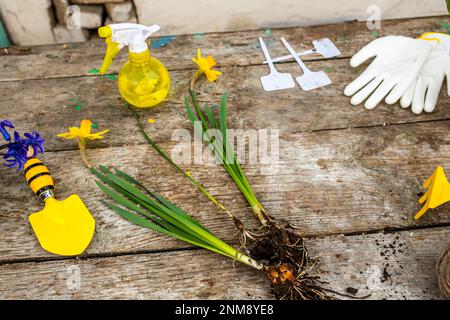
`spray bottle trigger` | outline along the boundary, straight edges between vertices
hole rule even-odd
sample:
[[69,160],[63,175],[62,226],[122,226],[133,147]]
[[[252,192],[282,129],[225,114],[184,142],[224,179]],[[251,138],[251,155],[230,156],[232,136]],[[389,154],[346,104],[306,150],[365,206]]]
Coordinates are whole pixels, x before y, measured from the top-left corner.
[[105,41],[107,44],[107,48],[104,60],[100,69],[99,72],[102,75],[110,68],[114,59],[118,53],[123,47],[124,46],[112,41],[111,37],[107,37]]

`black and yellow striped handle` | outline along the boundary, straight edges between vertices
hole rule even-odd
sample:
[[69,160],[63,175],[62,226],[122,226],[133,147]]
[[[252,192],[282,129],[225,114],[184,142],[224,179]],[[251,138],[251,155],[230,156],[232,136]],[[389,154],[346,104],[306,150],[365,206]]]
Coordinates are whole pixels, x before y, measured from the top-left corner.
[[24,166],[24,171],[25,177],[32,191],[37,195],[42,198],[41,195],[47,191],[47,193],[50,192],[53,194],[54,185],[53,180],[48,169],[39,159],[34,157],[29,159]]

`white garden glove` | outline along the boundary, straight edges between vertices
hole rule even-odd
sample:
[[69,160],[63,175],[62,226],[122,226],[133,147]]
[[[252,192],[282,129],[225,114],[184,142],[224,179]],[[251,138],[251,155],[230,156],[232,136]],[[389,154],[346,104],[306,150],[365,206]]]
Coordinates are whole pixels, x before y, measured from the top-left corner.
[[401,36],[386,36],[375,40],[364,47],[350,59],[350,64],[353,68],[358,66],[370,58],[376,57],[366,70],[345,88],[344,94],[347,96],[352,96],[351,103],[356,106],[367,99],[364,106],[368,109],[372,109],[376,106],[386,97],[386,103],[394,103],[398,101],[416,79],[420,69],[425,61],[430,51],[437,43],[437,41],[427,41]]
[[400,103],[403,108],[411,107],[412,113],[419,114],[423,111],[428,112],[432,112],[435,108],[444,79],[447,78],[447,92],[450,97],[450,35],[439,33],[425,33],[419,38],[425,41],[440,39],[438,45],[432,49],[424,64],[420,70],[417,78],[405,94],[401,98]]

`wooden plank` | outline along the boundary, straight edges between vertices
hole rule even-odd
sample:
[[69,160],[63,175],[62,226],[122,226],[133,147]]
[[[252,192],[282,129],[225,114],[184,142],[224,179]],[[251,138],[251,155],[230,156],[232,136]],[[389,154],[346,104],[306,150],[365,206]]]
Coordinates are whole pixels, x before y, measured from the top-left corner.
[[[200,250],[191,250],[175,252],[154,253],[90,259],[72,259],[34,263],[7,264],[0,266],[0,299],[49,299],[53,298],[74,299],[250,299],[272,298],[270,290],[263,275],[240,264],[234,268],[231,262],[218,255]],[[329,282],[328,287],[343,292],[349,287],[358,289],[358,295],[372,293],[371,299],[437,299],[441,298],[435,273],[435,264],[440,252],[447,244],[450,239],[449,228],[435,228],[431,230],[425,230],[352,236],[337,236],[307,240],[312,255],[320,255],[321,259],[319,266],[323,271],[322,279]]]
[[[312,40],[327,37],[333,40],[342,52],[342,57],[348,57],[352,55],[364,45],[378,36],[397,34],[415,37],[426,31],[447,32],[443,25],[450,20],[446,16],[415,19],[387,20],[382,22],[382,29],[375,32],[368,30],[366,23],[358,22],[310,27],[287,28],[273,29],[269,36],[262,30],[177,36],[174,41],[164,47],[152,50],[153,54],[163,62],[171,70],[190,69],[194,67],[191,59],[196,53],[196,48],[202,48],[206,54],[212,54],[221,66],[241,66],[261,64],[263,57],[257,40],[257,36],[264,36],[271,52],[272,56],[286,55],[286,50],[278,40],[282,36],[286,37],[298,48],[310,49]],[[5,81],[89,75],[89,70],[100,67],[103,59],[106,48],[102,40],[81,43],[23,48],[12,48],[5,52],[0,52],[0,81]],[[117,73],[127,58],[126,52],[121,52],[110,70]],[[304,60],[319,59],[319,55],[306,56]]]
[[[411,218],[421,208],[417,203],[422,182],[431,174],[437,165],[444,165],[448,162],[450,150],[449,121],[422,124],[328,131],[282,134],[280,141],[280,165],[271,170],[260,164],[246,164],[244,169],[259,198],[273,216],[287,220],[301,227],[307,236],[373,231],[388,228],[411,228],[446,224],[450,222],[449,205],[444,205],[432,211],[417,222]],[[82,164],[77,151],[49,152],[43,156],[56,180],[57,193],[62,199],[72,192],[81,195],[97,221],[97,231],[92,244],[86,251],[90,254],[104,254],[145,250],[172,249],[186,246],[146,230],[131,226],[102,205],[99,200],[105,197],[93,183],[93,178]],[[133,174],[149,187],[155,188],[203,222],[221,237],[228,240],[235,239],[235,229],[228,219],[184,178],[165,162],[147,145],[92,149],[88,151],[89,158],[96,164],[115,165]],[[42,205],[28,190],[22,176],[14,171],[2,168],[0,178],[0,185],[5,186],[2,196],[3,201],[2,220],[0,227],[0,260],[45,258],[53,257],[39,248],[27,220],[28,214],[40,209]],[[213,195],[251,226],[256,226],[247,204],[221,166],[197,165],[185,165],[195,177],[206,186]],[[176,143],[163,143],[163,147],[170,153]]]
[[[263,91],[259,77],[267,73],[267,67],[257,66],[241,68],[231,68],[224,71],[224,76],[216,83],[201,82],[198,88],[202,103],[217,104],[225,91],[231,92],[229,100],[229,128],[250,128],[254,129],[279,128],[282,134],[296,132],[414,122],[450,119],[450,101],[446,96],[446,89],[442,90],[438,105],[434,113],[417,116],[408,109],[401,108],[398,104],[393,106],[381,105],[369,112],[362,106],[352,106],[343,94],[344,87],[361,72],[362,68],[352,69],[346,60],[313,62],[308,65],[314,70],[331,68],[330,75],[333,81],[333,85],[310,92],[304,92],[298,87],[288,90],[268,93]],[[97,77],[34,80],[3,83],[0,87],[0,108],[3,118],[10,119],[23,131],[37,130],[45,137],[47,150],[64,150],[73,147],[74,143],[56,137],[56,133],[65,132],[69,126],[78,126],[81,119],[88,118],[97,123],[100,129],[109,128],[114,139],[93,142],[90,147],[118,146],[133,143],[144,143],[137,131],[134,120],[123,106],[115,81]],[[137,111],[144,123],[151,117],[157,121],[147,127],[150,135],[158,141],[170,141],[173,130],[179,128],[191,129],[182,101],[187,90],[186,83],[190,76],[190,71],[172,72],[174,86],[169,98],[161,106]],[[291,72],[295,75],[300,73],[298,66],[291,64],[284,64],[278,69]]]

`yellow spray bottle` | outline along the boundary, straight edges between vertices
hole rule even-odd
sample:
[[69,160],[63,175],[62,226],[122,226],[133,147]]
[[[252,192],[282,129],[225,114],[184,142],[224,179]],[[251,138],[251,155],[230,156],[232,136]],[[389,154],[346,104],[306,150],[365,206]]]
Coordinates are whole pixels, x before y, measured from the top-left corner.
[[118,88],[123,98],[129,103],[137,107],[143,108],[155,106],[164,100],[168,93],[170,86],[170,76],[165,66],[158,60],[151,56],[146,40],[150,35],[161,28],[157,25],[147,26],[138,24],[128,23],[120,23],[101,27],[98,30],[99,36],[106,39],[107,49],[104,60],[99,72],[103,74],[109,69],[112,64],[113,60],[121,49],[125,46],[129,46],[129,53],[128,60],[123,66],[119,73],[118,80]]

